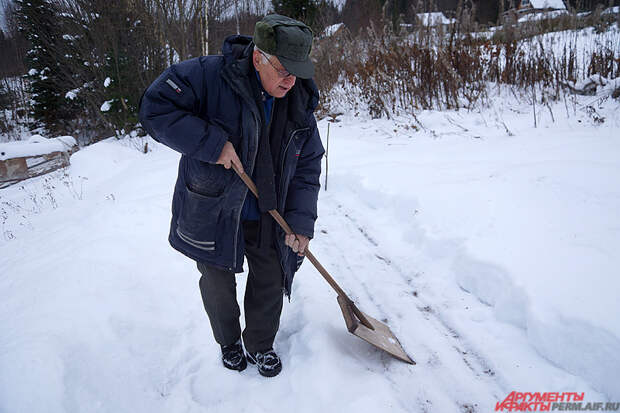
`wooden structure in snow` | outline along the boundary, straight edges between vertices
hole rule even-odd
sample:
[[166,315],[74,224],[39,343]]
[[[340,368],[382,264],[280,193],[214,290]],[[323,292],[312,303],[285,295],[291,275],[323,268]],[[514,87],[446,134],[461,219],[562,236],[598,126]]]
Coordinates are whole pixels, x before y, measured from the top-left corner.
[[0,144],[0,189],[16,183],[26,179],[42,175],[67,166],[70,164],[70,155],[77,150],[76,142],[74,138],[69,136],[65,136],[51,139],[47,139],[39,135],[35,135],[26,141],[20,141],[4,143]]

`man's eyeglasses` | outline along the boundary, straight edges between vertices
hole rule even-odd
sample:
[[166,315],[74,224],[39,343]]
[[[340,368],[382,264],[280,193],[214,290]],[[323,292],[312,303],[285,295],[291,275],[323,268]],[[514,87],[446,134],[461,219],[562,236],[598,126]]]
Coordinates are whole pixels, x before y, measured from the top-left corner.
[[280,78],[286,78],[292,75],[292,74],[287,71],[283,69],[279,69],[272,63],[268,57],[264,52],[259,50],[260,52],[270,64],[274,69],[277,73]]

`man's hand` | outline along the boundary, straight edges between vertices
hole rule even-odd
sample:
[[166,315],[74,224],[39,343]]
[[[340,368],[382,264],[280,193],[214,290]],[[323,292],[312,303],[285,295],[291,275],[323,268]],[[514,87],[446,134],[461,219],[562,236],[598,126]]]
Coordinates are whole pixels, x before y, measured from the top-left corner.
[[309,243],[309,238],[303,235],[297,234],[290,234],[285,236],[285,244],[291,248],[292,248],[294,252],[298,253],[299,256],[304,256],[305,250]]
[[230,169],[232,163],[235,165],[240,173],[243,173],[244,171],[242,164],[232,144],[228,140],[224,146],[220,155],[216,163],[223,165],[226,169]]

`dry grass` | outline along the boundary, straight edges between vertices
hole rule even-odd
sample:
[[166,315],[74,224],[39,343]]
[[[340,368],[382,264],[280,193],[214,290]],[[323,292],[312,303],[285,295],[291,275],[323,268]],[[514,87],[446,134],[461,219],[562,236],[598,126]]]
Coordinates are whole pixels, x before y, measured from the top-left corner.
[[[517,23],[508,21],[491,35],[483,35],[466,16],[453,25],[435,27],[419,26],[411,33],[400,35],[370,28],[365,36],[353,37],[347,33],[323,41],[315,48],[314,57],[317,63],[317,83],[323,96],[321,111],[327,115],[334,100],[343,98],[333,96],[334,85],[343,85],[354,93],[347,96],[352,100],[362,97],[372,117],[390,116],[403,111],[411,113],[420,109],[447,109],[470,108],[479,103],[485,103],[489,97],[491,85],[507,85],[523,91],[541,89],[545,91],[538,99],[558,99],[565,93],[564,84],[597,73],[608,78],[620,77],[620,46],[616,40],[593,43],[587,50],[580,52],[575,40],[567,31],[590,26],[598,32],[608,30],[610,25],[617,25],[617,16],[608,16],[603,20],[599,15],[580,17],[573,15],[566,15],[553,19]],[[564,31],[559,44],[550,44],[542,39],[541,33]]]

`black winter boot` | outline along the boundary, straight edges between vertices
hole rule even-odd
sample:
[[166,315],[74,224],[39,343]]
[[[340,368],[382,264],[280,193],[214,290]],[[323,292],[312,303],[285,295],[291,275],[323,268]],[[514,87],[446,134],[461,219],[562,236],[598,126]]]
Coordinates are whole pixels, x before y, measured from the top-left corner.
[[237,342],[231,345],[225,346],[221,346],[222,352],[222,359],[223,365],[227,368],[232,370],[243,371],[247,367],[247,363],[241,343],[241,340],[238,340]]
[[265,351],[260,351],[253,353],[247,353],[247,361],[252,364],[256,364],[258,368],[259,373],[263,376],[268,377],[273,377],[277,375],[281,372],[282,366],[279,356],[275,353],[273,349],[269,349]]

